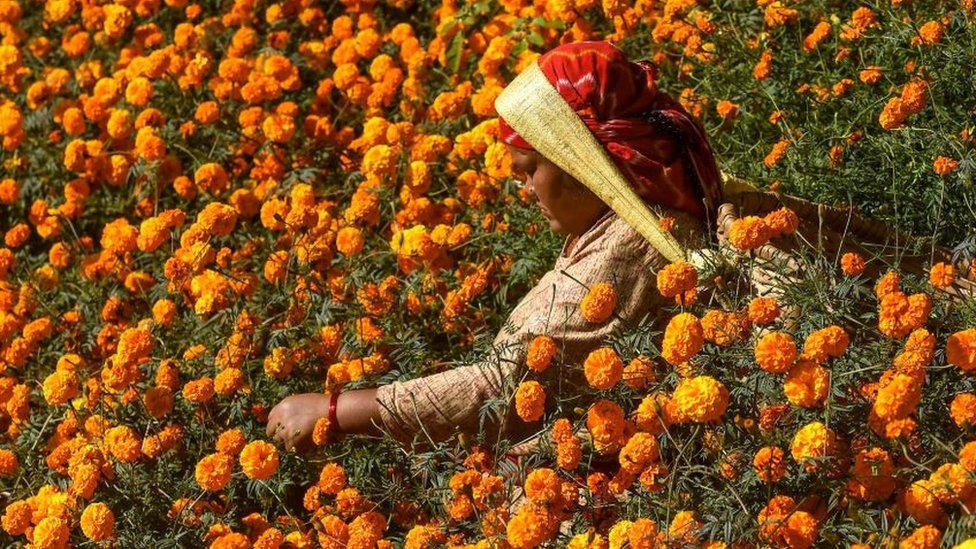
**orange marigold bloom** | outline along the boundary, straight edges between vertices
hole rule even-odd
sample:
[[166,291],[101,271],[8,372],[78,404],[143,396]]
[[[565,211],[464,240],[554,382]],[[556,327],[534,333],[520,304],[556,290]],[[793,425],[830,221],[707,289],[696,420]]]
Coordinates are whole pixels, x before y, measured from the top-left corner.
[[954,265],[943,262],[935,263],[930,269],[929,274],[929,282],[935,287],[944,289],[949,287],[955,282],[955,270]]
[[336,249],[343,254],[347,256],[352,256],[357,254],[362,250],[365,243],[365,238],[360,229],[356,227],[345,227],[340,229],[336,236]]
[[89,539],[95,541],[102,541],[110,539],[114,536],[115,517],[113,511],[105,504],[100,502],[96,502],[88,505],[82,513],[80,520],[80,525],[85,536]]
[[197,187],[209,193],[216,195],[222,193],[228,189],[228,182],[229,178],[227,173],[221,165],[216,163],[205,163],[196,169],[194,173],[194,181]]
[[771,236],[771,231],[769,227],[763,219],[757,216],[747,216],[733,221],[728,233],[728,240],[735,247],[740,250],[751,250],[757,248],[766,244]]
[[856,276],[862,273],[866,266],[864,258],[859,254],[855,252],[847,252],[841,256],[841,271],[847,276]]
[[830,383],[830,376],[827,370],[814,362],[801,360],[791,368],[783,384],[784,392],[788,400],[795,405],[810,408],[822,405],[828,394]]
[[580,311],[584,319],[590,322],[599,324],[610,318],[616,307],[618,299],[617,293],[611,284],[604,282],[600,282],[593,285],[589,290],[580,303]]
[[785,454],[783,450],[776,446],[767,446],[760,449],[753,458],[753,467],[758,477],[765,482],[774,483],[785,477],[786,469]]
[[967,373],[976,369],[976,329],[971,328],[953,334],[948,337],[946,345],[946,353],[947,361],[951,364],[957,366]]
[[755,359],[760,368],[771,373],[782,373],[787,371],[797,359],[797,348],[792,336],[782,332],[769,332],[761,337],[756,344],[754,350]]
[[515,393],[515,402],[516,412],[523,421],[529,422],[536,421],[541,418],[544,412],[546,394],[541,384],[533,380],[521,382]]
[[18,467],[18,460],[16,454],[9,450],[5,449],[0,449],[0,478],[12,476]]
[[628,387],[635,389],[642,389],[655,380],[654,365],[650,358],[642,355],[633,358],[623,370],[623,380]]
[[213,378],[206,376],[201,378],[187,382],[184,386],[182,390],[183,397],[188,401],[200,404],[207,402],[214,396],[214,389]]
[[719,310],[709,310],[701,319],[704,339],[721,346],[726,346],[736,341],[747,337],[751,324],[746,314],[738,312],[727,312]]
[[68,402],[79,394],[80,386],[74,372],[62,370],[56,370],[46,377],[43,383],[43,394],[46,402],[53,406],[58,406]]
[[928,479],[921,479],[912,483],[905,491],[900,494],[899,501],[901,508],[921,524],[940,524],[944,520],[945,512],[935,493],[935,483]]
[[894,466],[891,457],[886,450],[876,447],[859,451],[855,457],[850,473],[852,478],[847,481],[846,491],[858,499],[869,501],[883,501],[895,490],[895,480],[893,476]]
[[323,468],[320,473],[317,485],[325,494],[335,495],[347,487],[347,478],[344,470],[341,465],[334,463],[327,463]]
[[586,426],[592,437],[597,451],[601,453],[607,453],[619,448],[623,441],[625,426],[625,419],[623,411],[619,405],[607,400],[599,400],[590,407],[587,413]]
[[719,421],[729,405],[729,393],[725,386],[719,381],[709,376],[698,376],[681,380],[672,394],[671,401],[674,405],[680,419],[698,423]]
[[[788,138],[782,138],[776,143],[768,154],[764,158],[763,163],[767,168],[771,168],[777,164],[785,154],[790,145],[790,142]],[[748,217],[754,217],[753,215]]]
[[803,353],[801,358],[819,363],[821,363],[829,358],[837,358],[843,355],[846,351],[850,342],[849,337],[844,329],[839,326],[833,325],[811,332],[807,337],[804,343]]
[[559,521],[543,506],[535,505],[525,505],[519,509],[506,525],[506,538],[514,549],[528,549],[536,547],[553,538],[558,532]]
[[245,474],[248,478],[260,480],[269,478],[274,474],[277,469],[279,461],[277,450],[274,445],[263,441],[254,441],[247,444],[242,450],[239,457],[239,461]]
[[542,373],[550,366],[551,362],[557,351],[557,347],[555,341],[550,337],[546,335],[538,335],[533,338],[528,347],[526,359],[527,366],[534,371]]
[[960,393],[955,396],[950,405],[950,415],[955,423],[961,428],[965,428],[976,423],[976,396],[972,393]]
[[105,432],[103,439],[105,445],[110,453],[118,460],[127,463],[131,463],[137,461],[141,456],[141,441],[138,435],[131,427],[125,426],[116,426]]
[[203,489],[209,491],[220,491],[230,482],[233,466],[233,461],[232,457],[222,453],[214,453],[206,456],[199,460],[195,467],[194,477],[198,485]]
[[679,261],[670,264],[659,270],[656,276],[657,287],[662,296],[669,298],[673,298],[697,287],[698,283],[698,275],[697,271],[693,265],[685,261]]
[[799,226],[799,218],[795,212],[791,209],[786,207],[782,207],[767,214],[763,217],[763,221],[769,229],[769,239],[776,238],[785,235],[793,234]]
[[216,442],[216,450],[221,453],[231,456],[237,456],[246,444],[246,438],[241,430],[236,428],[224,431],[219,436]]
[[60,517],[56,516],[47,516],[39,521],[34,528],[32,536],[34,547],[48,549],[54,549],[67,547],[70,533],[68,523]]
[[617,354],[612,348],[606,347],[602,347],[589,353],[584,362],[584,374],[589,384],[593,387],[599,389],[608,389],[614,386],[621,380],[623,373],[623,363]]
[[644,470],[647,466],[659,459],[660,455],[660,448],[656,437],[650,433],[642,432],[637,432],[630,438],[620,451],[618,458],[622,470],[630,473],[637,474]]
[[778,318],[780,313],[780,308],[776,299],[771,297],[761,297],[757,296],[752,299],[748,306],[748,312],[749,320],[755,324],[763,326],[770,324]]
[[937,156],[933,163],[933,169],[938,175],[943,176],[947,175],[957,170],[959,165],[958,161],[952,158],[943,156]]
[[662,355],[669,364],[676,365],[685,362],[700,352],[703,346],[704,340],[703,330],[699,319],[690,313],[685,312],[678,314],[671,318],[665,330],[662,348]]
[[791,454],[796,461],[802,463],[810,459],[824,457],[832,455],[836,448],[836,434],[821,422],[812,422],[800,428],[794,436],[791,445]]

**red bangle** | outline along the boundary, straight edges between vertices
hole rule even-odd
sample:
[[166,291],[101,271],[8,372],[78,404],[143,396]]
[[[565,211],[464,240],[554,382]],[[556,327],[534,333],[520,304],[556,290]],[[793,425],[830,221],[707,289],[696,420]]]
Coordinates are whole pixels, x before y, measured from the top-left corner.
[[328,412],[328,416],[329,426],[330,430],[339,430],[339,426],[336,413],[338,397],[340,393],[334,392],[330,394],[330,399]]

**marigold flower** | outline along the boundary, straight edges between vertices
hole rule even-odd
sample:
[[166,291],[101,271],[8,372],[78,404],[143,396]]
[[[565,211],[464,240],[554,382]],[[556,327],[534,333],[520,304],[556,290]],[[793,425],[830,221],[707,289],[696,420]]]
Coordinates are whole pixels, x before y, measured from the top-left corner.
[[801,360],[792,367],[787,375],[783,385],[785,395],[793,405],[810,408],[822,405],[827,396],[829,389],[830,380],[829,371],[814,362]]
[[138,435],[131,427],[122,425],[114,427],[106,431],[103,438],[106,447],[113,457],[122,462],[129,463],[137,461],[141,456],[141,442]]
[[347,478],[344,470],[341,465],[334,463],[327,463],[322,469],[320,473],[317,485],[324,493],[335,495],[347,487]]
[[811,332],[806,338],[801,358],[819,363],[823,362],[829,358],[837,358],[843,355],[849,346],[850,340],[845,330],[839,326],[833,325]]
[[94,541],[103,541],[112,538],[114,534],[115,517],[111,509],[105,503],[97,502],[88,505],[81,514],[80,524],[82,531],[87,538]]
[[642,355],[633,358],[623,369],[623,380],[627,386],[633,389],[642,389],[655,380],[654,365],[650,358]]
[[945,176],[957,170],[959,165],[958,161],[950,157],[939,156],[935,158],[933,165],[933,171],[941,176]]
[[748,316],[750,321],[757,325],[764,326],[772,323],[779,317],[780,311],[779,304],[775,298],[757,296],[752,299],[748,306]]
[[218,437],[215,448],[219,452],[233,457],[238,455],[244,447],[246,443],[246,439],[243,433],[240,429],[230,429],[221,433]]
[[659,270],[656,276],[657,288],[661,295],[667,298],[673,298],[697,287],[698,281],[698,275],[697,271],[693,265],[685,261],[679,261],[670,264]]
[[782,373],[787,371],[797,359],[798,352],[792,336],[782,332],[769,332],[761,337],[757,342],[754,349],[755,359],[760,368],[771,373]]
[[206,456],[199,460],[196,465],[194,475],[197,484],[203,489],[209,491],[220,491],[229,483],[233,467],[233,458],[223,453],[214,453]]
[[796,461],[802,463],[808,460],[833,455],[836,448],[836,437],[833,431],[820,422],[811,422],[799,429],[792,440],[791,447],[791,454]]
[[935,495],[935,483],[928,479],[921,479],[914,482],[900,495],[899,502],[902,509],[920,523],[925,524],[940,524],[944,520],[945,512],[939,500]]
[[623,374],[623,363],[617,354],[612,348],[606,347],[602,347],[589,353],[584,362],[584,374],[589,384],[593,387],[599,389],[607,389],[612,387],[618,383],[621,379]]
[[864,271],[866,264],[862,256],[855,252],[847,252],[841,256],[841,271],[847,276],[855,276],[859,275]]
[[589,322],[598,324],[603,322],[610,318],[616,307],[618,299],[616,292],[611,284],[604,282],[598,282],[591,287],[580,303],[580,311],[584,319]]
[[241,451],[239,457],[239,461],[244,472],[250,479],[263,480],[271,477],[277,469],[279,461],[277,450],[272,444],[260,440],[248,443]]
[[57,370],[46,377],[43,383],[43,393],[46,402],[53,406],[58,406],[68,402],[79,394],[80,389],[79,384],[74,372],[61,370]]
[[947,361],[951,364],[957,366],[967,373],[976,369],[976,329],[971,328],[953,334],[948,337],[946,345],[946,353]]
[[0,478],[12,476],[18,467],[18,460],[16,454],[9,450],[5,449],[0,449]]
[[67,546],[70,533],[68,523],[60,517],[56,516],[49,516],[40,520],[34,528],[32,536],[33,540],[33,545],[40,549],[55,549]]
[[536,421],[541,418],[544,412],[546,394],[540,383],[530,380],[521,383],[515,393],[515,403],[516,411],[522,420],[528,422]]
[[704,339],[721,346],[727,346],[738,340],[745,338],[752,325],[746,314],[735,312],[727,312],[719,310],[709,310],[701,319]]
[[526,365],[532,370],[540,373],[546,370],[550,366],[551,362],[557,351],[557,347],[555,341],[550,337],[546,335],[538,335],[533,338],[528,347],[526,359]]
[[766,244],[771,237],[772,233],[770,228],[763,219],[757,216],[746,216],[746,217],[735,219],[732,223],[728,233],[728,240],[734,247],[740,250],[751,250],[757,248]]
[[935,287],[944,289],[950,287],[955,282],[955,270],[954,265],[943,262],[935,263],[930,269],[929,274],[929,282]]
[[767,446],[760,449],[753,458],[753,467],[758,477],[765,482],[771,483],[776,482],[783,478],[786,472],[785,452],[780,448],[775,446]]
[[764,222],[769,229],[769,239],[776,238],[785,235],[793,234],[797,230],[800,220],[796,213],[788,207],[782,207],[767,214],[762,218]]
[[590,407],[587,413],[586,425],[593,439],[597,452],[607,453],[620,447],[623,442],[625,423],[624,413],[620,406],[608,400],[599,400]]
[[622,470],[636,474],[640,472],[644,469],[651,463],[658,460],[660,456],[660,449],[657,439],[654,435],[644,432],[637,432],[630,438],[620,451],[618,458]]
[[703,346],[704,340],[703,330],[699,319],[690,313],[685,312],[678,314],[671,318],[665,330],[662,348],[662,355],[669,364],[676,365],[685,362],[700,352]]
[[514,549],[528,549],[537,547],[555,536],[558,532],[558,521],[545,507],[534,505],[525,505],[518,510],[507,523],[506,530],[506,538]]
[[684,420],[698,423],[719,421],[729,405],[729,393],[725,386],[719,381],[709,376],[698,376],[681,380],[672,395],[671,400],[677,411],[678,417]]

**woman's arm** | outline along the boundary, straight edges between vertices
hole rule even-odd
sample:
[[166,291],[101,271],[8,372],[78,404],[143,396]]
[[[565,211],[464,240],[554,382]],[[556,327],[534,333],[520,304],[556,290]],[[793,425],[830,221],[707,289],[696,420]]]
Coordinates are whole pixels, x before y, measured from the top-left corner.
[[[307,449],[310,445],[311,435],[317,420],[328,417],[331,395],[327,393],[301,393],[287,397],[277,404],[269,413],[266,431],[269,436],[284,444],[286,448]],[[330,425],[331,432],[339,434],[362,434],[378,436],[382,432],[376,427],[382,423],[376,398],[377,388],[344,391],[337,395],[335,418],[337,425]]]

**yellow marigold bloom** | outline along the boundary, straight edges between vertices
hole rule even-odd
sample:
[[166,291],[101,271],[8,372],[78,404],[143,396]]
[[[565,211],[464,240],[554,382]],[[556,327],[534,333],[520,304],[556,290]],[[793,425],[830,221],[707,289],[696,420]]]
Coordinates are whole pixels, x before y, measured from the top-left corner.
[[791,454],[796,461],[802,463],[810,459],[819,458],[833,455],[837,445],[835,433],[821,422],[811,422],[799,429],[792,440],[791,449]]
[[809,408],[821,406],[826,398],[830,385],[830,376],[827,370],[814,362],[801,360],[791,368],[783,384],[784,392],[788,400],[794,405]]
[[947,361],[951,364],[957,366],[967,373],[976,369],[976,329],[970,328],[950,335],[946,344],[946,353]]
[[740,250],[751,250],[757,248],[766,244],[771,236],[771,230],[763,219],[757,216],[746,216],[746,217],[735,219],[732,223],[728,233],[728,240],[734,247]]
[[957,170],[959,165],[958,161],[952,158],[943,156],[937,156],[933,163],[933,171],[941,176],[947,175]]
[[490,178],[501,179],[511,177],[513,173],[512,170],[513,161],[509,152],[505,144],[501,142],[496,142],[488,146],[485,152],[485,157],[484,161],[485,167],[484,171]]
[[277,469],[279,461],[277,450],[273,445],[264,441],[254,441],[247,444],[242,450],[239,457],[239,461],[245,474],[248,478],[260,480],[269,478],[274,474]]
[[80,520],[80,524],[82,531],[87,538],[94,541],[102,541],[110,539],[114,536],[115,517],[111,509],[106,504],[99,502],[88,504],[82,513]]
[[623,363],[615,351],[611,348],[607,347],[603,347],[590,352],[584,362],[584,374],[589,384],[595,388],[600,389],[607,389],[613,387],[621,380],[623,372]]
[[546,394],[541,384],[533,380],[529,380],[521,383],[515,393],[515,404],[516,412],[523,421],[529,422],[536,421],[541,418],[545,410],[545,402]]
[[752,299],[748,306],[748,319],[755,324],[762,326],[770,324],[778,318],[780,313],[780,309],[779,304],[775,298],[757,296]]
[[79,383],[73,371],[56,370],[46,377],[43,383],[43,393],[46,402],[53,406],[58,406],[68,402],[79,394]]
[[719,381],[709,376],[697,376],[681,380],[671,396],[671,401],[674,405],[679,418],[683,421],[689,421],[698,423],[719,421],[729,405],[729,393],[725,386]]
[[779,481],[785,476],[786,470],[785,454],[783,450],[776,446],[767,446],[760,449],[753,458],[753,467],[758,477],[765,482],[771,483]]
[[32,537],[33,539],[33,546],[39,549],[55,549],[67,547],[70,533],[68,522],[57,516],[49,516],[40,520],[34,528]]
[[756,343],[754,351],[756,361],[760,368],[771,373],[782,373],[787,371],[797,359],[798,353],[793,337],[783,332],[769,332],[761,337]]
[[209,491],[218,491],[223,490],[230,481],[233,467],[233,461],[232,457],[222,453],[214,453],[206,456],[199,460],[195,467],[194,477],[198,485],[203,489]]
[[662,348],[662,355],[669,364],[677,365],[687,361],[699,353],[703,346],[703,330],[699,319],[692,314],[686,312],[678,314],[671,318],[665,330]]
[[599,282],[591,286],[591,287],[580,303],[580,310],[582,317],[589,322],[598,324],[606,321],[613,313],[616,307],[618,299],[617,294],[614,288],[610,283],[603,282]]
[[264,370],[266,374],[276,379],[285,379],[291,372],[294,366],[294,352],[288,348],[276,347],[266,356],[263,362]]
[[929,274],[929,281],[934,287],[941,288],[948,288],[955,282],[955,270],[954,265],[943,262],[935,263],[930,269]]
[[526,359],[526,365],[532,370],[540,373],[548,369],[557,351],[557,346],[554,340],[550,337],[546,335],[538,335],[533,338],[528,347]]
[[697,271],[693,265],[685,261],[679,261],[670,264],[661,269],[656,276],[657,287],[662,296],[668,298],[672,298],[697,287],[698,283],[698,275]]

